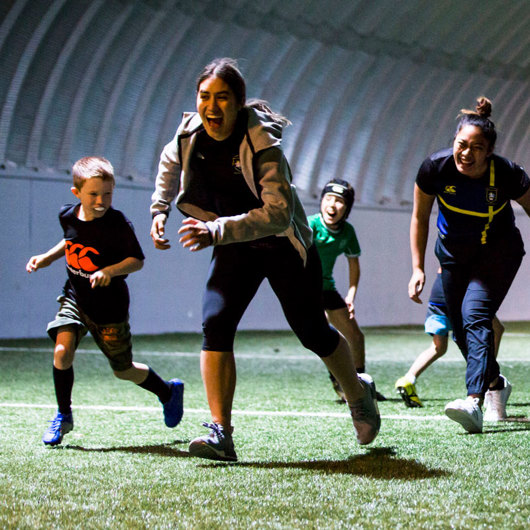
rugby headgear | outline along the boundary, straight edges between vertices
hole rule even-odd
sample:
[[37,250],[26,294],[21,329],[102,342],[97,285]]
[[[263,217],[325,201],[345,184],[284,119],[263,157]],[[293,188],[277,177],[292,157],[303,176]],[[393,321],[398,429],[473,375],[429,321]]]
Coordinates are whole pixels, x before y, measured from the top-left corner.
[[332,179],[326,184],[322,190],[321,197],[320,196],[321,201],[325,194],[332,194],[342,198],[346,206],[345,213],[341,221],[345,221],[350,213],[355,201],[355,193],[354,189],[347,181],[340,179]]

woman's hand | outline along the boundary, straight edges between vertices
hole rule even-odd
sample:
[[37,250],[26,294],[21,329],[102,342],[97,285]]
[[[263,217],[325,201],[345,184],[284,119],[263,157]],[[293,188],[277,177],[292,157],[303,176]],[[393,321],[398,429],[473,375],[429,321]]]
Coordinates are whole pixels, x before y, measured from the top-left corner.
[[178,234],[183,234],[179,241],[184,248],[188,248],[192,252],[200,250],[212,245],[212,237],[205,223],[196,219],[191,218],[187,218],[182,221],[182,227],[178,230]]
[[419,269],[415,269],[409,282],[408,289],[409,298],[413,301],[422,305],[422,301],[419,297],[424,287],[425,283],[425,274],[423,270]]
[[165,224],[167,220],[167,216],[164,214],[157,214],[153,219],[150,234],[153,240],[154,245],[157,249],[164,250],[169,249],[171,246],[168,239],[163,237],[165,233]]

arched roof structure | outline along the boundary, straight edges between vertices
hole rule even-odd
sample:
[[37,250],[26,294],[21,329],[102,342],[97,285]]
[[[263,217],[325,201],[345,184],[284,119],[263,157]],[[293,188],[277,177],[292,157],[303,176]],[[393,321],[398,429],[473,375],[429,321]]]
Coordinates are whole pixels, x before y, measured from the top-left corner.
[[358,205],[410,208],[414,177],[420,161],[433,150],[449,144],[459,109],[473,106],[477,95],[487,95],[494,101],[493,118],[499,130],[498,152],[530,168],[530,32],[530,3],[516,0],[439,0],[375,1],[349,0],[201,0],[4,0],[0,5],[0,159],[1,170],[66,172],[77,158],[90,154],[106,155],[114,165],[118,176],[152,185],[160,151],[171,138],[184,110],[194,110],[194,79],[204,64],[219,56],[236,57],[247,79],[249,96],[263,98],[294,123],[285,132],[284,146],[301,196],[314,197],[325,181],[336,176],[349,180],[357,189]]

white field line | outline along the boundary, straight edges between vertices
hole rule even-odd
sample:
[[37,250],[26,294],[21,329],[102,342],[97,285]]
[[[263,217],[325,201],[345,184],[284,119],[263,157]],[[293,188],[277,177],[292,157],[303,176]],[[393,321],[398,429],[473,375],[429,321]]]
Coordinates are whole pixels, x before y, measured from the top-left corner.
[[[133,348],[133,354],[139,356],[145,356],[149,357],[153,356],[170,357],[194,357],[199,358],[200,354],[200,351],[192,352],[172,352],[151,350],[145,351]],[[0,347],[0,351],[15,351],[37,353],[53,353],[53,345],[49,348],[35,348],[13,347]],[[281,354],[240,354],[236,353],[236,358],[259,359],[277,359]],[[281,360],[306,360],[318,358],[316,355],[302,355],[281,356]],[[92,355],[101,355],[101,351],[98,349],[83,349],[81,348],[76,350],[76,354],[78,353]]]
[[[247,354],[235,352],[236,359],[265,360],[300,361],[320,361],[319,357],[313,354],[287,355],[282,355],[281,353],[267,354],[257,354],[253,353]],[[200,352],[172,352],[151,350],[147,351],[136,349],[132,353],[137,357],[179,357],[183,358],[188,357],[195,358],[199,358]],[[53,345],[49,348],[0,347],[0,351],[40,353],[53,353]],[[464,359],[459,355],[455,357],[445,356],[437,360],[437,363],[463,363]],[[101,351],[97,349],[80,349],[76,350],[76,354],[91,355],[102,355]],[[527,359],[519,358],[510,358],[502,356],[501,363],[518,362],[525,362]],[[372,363],[393,361],[402,359],[385,358],[387,359],[372,359]]]
[[[404,330],[396,329],[394,330],[387,330],[383,332],[374,333],[370,336],[378,336],[380,337],[386,335],[405,335],[409,334],[417,336],[418,335],[427,335],[422,329],[416,330]],[[526,332],[504,332],[502,337],[507,337],[526,338],[530,337],[530,333]]]
[[[273,411],[243,411],[233,410],[232,415],[249,416],[288,417],[312,417],[335,418],[350,418],[350,414],[346,413],[322,412]],[[159,407],[119,406],[93,405],[79,405],[73,407],[73,410],[117,411],[124,412],[143,412],[148,413],[161,411]],[[449,418],[441,415],[421,415],[399,414],[397,415],[382,415],[382,419],[397,420],[416,420],[418,421],[445,420]],[[58,405],[48,404],[8,403],[0,403],[0,408],[52,409],[55,410]],[[192,414],[210,415],[210,411],[205,409],[200,409],[184,408],[185,413]]]

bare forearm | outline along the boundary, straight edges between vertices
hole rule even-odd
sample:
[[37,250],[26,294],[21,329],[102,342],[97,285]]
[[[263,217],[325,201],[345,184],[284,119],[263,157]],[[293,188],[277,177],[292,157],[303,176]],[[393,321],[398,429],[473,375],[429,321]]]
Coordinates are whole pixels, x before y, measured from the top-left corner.
[[65,255],[65,239],[59,241],[56,245],[46,252],[44,255],[49,262],[50,263],[59,259]]
[[413,270],[424,270],[425,255],[429,232],[429,226],[430,216],[434,200],[434,196],[427,195],[415,184],[414,195],[414,205],[410,228],[410,242],[412,262],[412,266]]
[[109,276],[113,277],[125,275],[133,273],[139,270],[143,267],[143,261],[133,257],[129,257],[118,263],[106,267],[102,270],[106,272]]
[[411,221],[410,232],[410,240],[412,264],[413,270],[419,269],[423,271],[424,269],[425,255],[427,245],[429,229],[429,224],[415,217],[413,217]]
[[356,258],[348,258],[349,272],[349,293],[355,296],[360,280],[360,267],[359,258],[355,257]]
[[425,281],[424,263],[429,231],[430,214],[434,200],[434,196],[428,195],[421,191],[416,183],[414,191],[414,205],[410,228],[410,243],[412,263],[412,276],[409,282],[408,290],[409,296],[415,303],[422,303],[419,297],[424,287]]
[[31,257],[26,266],[26,270],[30,273],[39,269],[44,268],[48,266],[65,255],[65,240],[63,239],[48,251],[42,254]]

